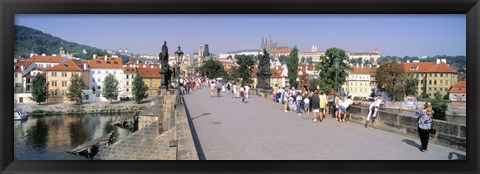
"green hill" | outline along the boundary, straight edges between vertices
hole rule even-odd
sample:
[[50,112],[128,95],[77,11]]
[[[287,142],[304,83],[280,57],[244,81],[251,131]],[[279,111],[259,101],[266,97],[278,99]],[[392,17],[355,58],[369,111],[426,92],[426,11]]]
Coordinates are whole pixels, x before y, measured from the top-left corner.
[[15,50],[14,55],[24,57],[29,57],[30,53],[51,55],[52,54],[58,54],[61,47],[67,52],[72,54],[76,57],[84,59],[91,60],[94,53],[101,56],[109,54],[104,50],[63,40],[64,39],[59,38],[35,29],[23,26],[15,25],[15,43],[14,48]]

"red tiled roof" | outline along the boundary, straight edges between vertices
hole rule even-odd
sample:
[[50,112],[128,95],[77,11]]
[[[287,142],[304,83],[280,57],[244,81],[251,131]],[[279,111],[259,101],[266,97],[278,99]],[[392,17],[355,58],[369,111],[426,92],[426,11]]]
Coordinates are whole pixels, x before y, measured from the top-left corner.
[[130,73],[137,72],[137,68],[135,67],[124,67],[123,70],[125,73]]
[[453,85],[449,91],[451,93],[466,93],[466,81],[460,81]]
[[289,52],[293,49],[289,48],[279,48],[281,49],[276,49],[272,50],[272,53],[291,53]]
[[369,71],[371,71],[370,67],[366,66],[362,67],[364,68],[361,67],[353,66],[353,68],[351,72],[353,74],[368,74],[372,73]]
[[441,72],[456,73],[456,72],[453,68],[449,67],[446,63],[442,62],[439,63],[427,70],[427,72],[431,72],[435,73],[437,72]]
[[58,64],[52,67],[46,69],[46,71],[79,71],[83,71],[83,69],[76,64],[82,61],[75,61],[71,59],[70,59],[66,61]]
[[[428,73],[433,73],[446,72],[455,73],[456,71],[443,62],[441,62],[438,64],[437,64],[434,62],[415,62],[413,63],[403,63],[404,71],[408,73],[409,72]],[[418,70],[410,70],[417,68],[418,66]]]
[[119,57],[108,57],[106,62],[105,60],[105,56],[98,56],[90,62],[89,65],[90,68],[123,68],[122,59]]
[[[434,66],[435,66],[435,62],[412,62],[410,63],[403,63],[403,67],[405,72],[427,72],[428,69]],[[418,70],[412,70],[410,69],[415,69],[418,68]]]
[[144,78],[160,78],[160,68],[137,68],[137,72]]
[[36,62],[47,62],[56,63],[60,63],[62,59],[62,56],[47,56],[35,55],[31,57],[30,60]]
[[15,66],[14,72],[22,72],[21,67],[23,64],[24,70],[28,68],[33,62],[29,60],[27,61],[21,61],[16,63]]

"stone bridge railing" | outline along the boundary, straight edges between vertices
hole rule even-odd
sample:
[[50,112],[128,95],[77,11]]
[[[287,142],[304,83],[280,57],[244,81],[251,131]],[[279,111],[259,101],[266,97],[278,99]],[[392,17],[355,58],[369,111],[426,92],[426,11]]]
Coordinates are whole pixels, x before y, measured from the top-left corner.
[[[385,111],[380,110],[377,114],[375,122],[368,125],[370,127],[392,132],[403,135],[418,138],[417,121],[417,117],[405,115],[397,114],[393,112]],[[441,120],[434,120],[434,123],[437,130],[437,134],[430,136],[430,141],[434,143],[442,145],[459,150],[464,151],[466,150],[466,126],[461,124],[453,123]],[[349,114],[348,119],[353,122],[363,124],[365,124],[368,113],[368,108],[364,107],[356,106],[352,106],[349,110]],[[263,98],[265,98],[271,101],[272,97],[272,93],[271,90],[259,90],[254,93]]]
[[183,104],[176,105],[176,97],[178,94],[178,90],[160,90],[159,95],[149,108],[140,113],[138,122],[139,130],[108,147],[101,149],[94,159],[103,160],[197,160],[199,159],[193,138],[185,108]]
[[[375,122],[373,123],[370,122],[368,126],[371,127],[392,132],[399,134],[418,138],[417,121],[417,116],[404,115],[398,114],[391,111],[384,111],[380,110],[377,114]],[[464,125],[452,123],[441,120],[434,120],[434,124],[438,133],[434,135],[430,134],[430,141],[434,143],[442,145],[456,149],[464,151],[466,150],[466,126]],[[356,123],[365,124],[368,113],[368,108],[364,107],[352,106],[349,110],[350,115],[349,120]]]

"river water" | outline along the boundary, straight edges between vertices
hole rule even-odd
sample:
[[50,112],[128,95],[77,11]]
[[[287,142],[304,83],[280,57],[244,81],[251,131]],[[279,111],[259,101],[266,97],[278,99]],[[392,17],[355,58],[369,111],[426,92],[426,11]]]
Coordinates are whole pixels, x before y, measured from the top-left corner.
[[112,122],[123,118],[132,114],[101,115],[99,114],[86,114],[82,115],[77,115],[39,116],[29,116],[27,121],[15,121],[14,130],[14,156],[15,160],[90,160],[90,158],[65,152],[70,149],[99,137],[112,131],[115,131],[115,138],[114,142],[119,140],[127,136],[138,129],[138,125],[133,128],[122,128],[111,125]]

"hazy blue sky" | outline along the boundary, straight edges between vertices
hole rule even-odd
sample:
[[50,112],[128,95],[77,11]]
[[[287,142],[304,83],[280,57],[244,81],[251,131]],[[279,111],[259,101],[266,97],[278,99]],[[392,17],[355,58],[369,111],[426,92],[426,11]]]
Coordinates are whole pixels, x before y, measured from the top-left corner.
[[296,45],[302,51],[310,51],[311,45],[317,45],[319,50],[324,50],[331,47],[337,47],[356,52],[366,52],[378,47],[383,55],[411,56],[456,55],[466,55],[466,19],[464,14],[446,15],[160,15],[55,15],[51,14],[43,15],[22,14],[15,17],[15,24],[34,28],[69,41],[105,49],[112,49],[127,48],[131,52],[135,53],[158,54],[161,50],[161,46],[166,39],[170,51],[174,51],[179,44],[185,53],[192,53],[197,51],[201,42],[209,44],[210,52],[217,54],[222,52],[246,49],[259,49],[262,38],[270,36],[279,43],[285,43],[292,47]]

